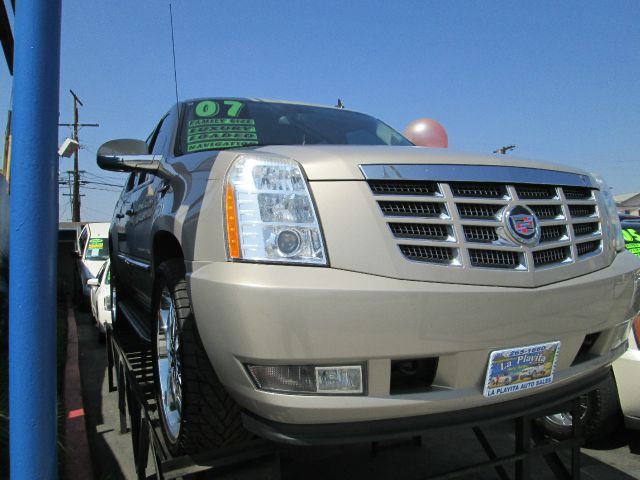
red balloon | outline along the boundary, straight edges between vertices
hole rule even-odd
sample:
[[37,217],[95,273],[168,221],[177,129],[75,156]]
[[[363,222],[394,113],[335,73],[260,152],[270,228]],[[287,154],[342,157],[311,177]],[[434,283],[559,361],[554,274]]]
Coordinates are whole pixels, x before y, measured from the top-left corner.
[[404,136],[417,146],[429,147],[448,148],[448,136],[443,126],[435,120],[426,118],[421,118],[413,121],[407,126],[404,132]]

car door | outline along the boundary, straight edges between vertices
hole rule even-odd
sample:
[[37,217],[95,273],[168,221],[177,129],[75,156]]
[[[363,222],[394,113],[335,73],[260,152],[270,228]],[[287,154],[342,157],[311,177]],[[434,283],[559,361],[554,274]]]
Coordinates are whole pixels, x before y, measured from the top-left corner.
[[[148,173],[141,173],[133,193],[131,206],[132,214],[128,224],[129,228],[127,232],[132,264],[130,268],[131,284],[135,286],[136,299],[146,307],[150,309],[153,283],[151,268],[152,260],[152,231],[154,216],[158,202],[163,192],[163,181],[158,177]],[[165,159],[168,152],[168,146],[172,131],[174,115],[170,112],[162,119],[148,139],[149,151],[160,158]]]
[[138,174],[131,172],[125,184],[115,207],[110,234],[113,249],[112,260],[115,266],[115,270],[121,281],[121,285],[129,285],[130,283],[127,260],[130,254],[129,243],[127,233],[127,224],[129,217],[127,214],[131,209],[132,197],[132,193],[138,179]]

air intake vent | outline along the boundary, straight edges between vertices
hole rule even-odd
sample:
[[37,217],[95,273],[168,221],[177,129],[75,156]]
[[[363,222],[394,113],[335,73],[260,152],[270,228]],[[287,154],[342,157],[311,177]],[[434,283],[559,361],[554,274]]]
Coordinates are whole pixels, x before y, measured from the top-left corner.
[[481,242],[488,243],[499,240],[497,235],[495,227],[477,226],[473,226],[465,225],[464,228],[465,237],[468,242]]
[[588,188],[572,187],[563,187],[563,191],[566,199],[569,200],[573,200],[592,199],[593,195],[592,190]]
[[451,190],[454,196],[459,197],[493,198],[502,198],[506,196],[506,189],[504,185],[498,184],[483,184],[461,182],[459,183],[450,183]]
[[549,219],[554,219],[560,216],[562,212],[560,205],[529,205],[529,206],[540,220]]
[[400,245],[401,251],[405,257],[411,260],[433,263],[451,263],[454,257],[453,249],[446,247],[425,246],[405,245]]
[[435,240],[446,240],[448,237],[447,227],[439,224],[418,224],[396,223],[390,223],[389,225],[393,233],[396,238],[409,238]]
[[540,242],[546,242],[558,241],[566,236],[566,228],[563,226],[545,226],[541,228],[541,237]]
[[554,199],[557,195],[556,188],[551,186],[541,185],[517,185],[515,186],[517,194],[520,199]]
[[439,193],[438,185],[434,182],[407,182],[397,181],[393,182],[381,181],[370,181],[369,184],[372,192],[377,195],[403,195],[426,196],[433,196]]
[[495,217],[500,210],[503,206],[501,205],[479,204],[458,204],[458,210],[461,217],[466,218],[490,218]]
[[599,250],[601,241],[597,240],[598,241],[591,241],[578,244],[577,245],[578,256],[582,256]]
[[592,222],[590,223],[586,223],[574,224],[573,227],[575,236],[581,236],[590,235],[599,231],[599,222]]
[[569,205],[569,212],[573,218],[585,217],[589,217],[595,215],[596,208],[595,205]]
[[517,268],[520,264],[518,252],[494,250],[490,250],[470,249],[469,252],[471,262],[473,266],[480,267],[502,268],[511,269]]
[[439,203],[419,202],[382,201],[380,200],[379,205],[382,211],[385,216],[400,216],[423,217],[427,218],[438,217],[444,213],[443,208],[443,204]]
[[568,247],[559,247],[555,248],[533,252],[534,262],[535,266],[542,266],[556,263],[560,263],[570,257],[570,251]]

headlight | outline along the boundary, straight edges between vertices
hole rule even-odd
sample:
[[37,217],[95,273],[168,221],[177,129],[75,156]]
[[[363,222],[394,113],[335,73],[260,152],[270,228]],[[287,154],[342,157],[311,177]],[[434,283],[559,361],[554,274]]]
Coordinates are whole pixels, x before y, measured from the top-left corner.
[[323,265],[327,264],[323,239],[314,205],[299,163],[287,158],[271,155],[242,155],[236,159],[227,173],[225,192],[225,199],[227,246],[229,258],[256,261]]
[[607,224],[611,233],[612,247],[618,252],[624,250],[625,244],[621,226],[615,201],[609,187],[604,179],[599,174],[592,173],[591,175],[595,182],[598,186],[606,209],[605,213],[607,218]]

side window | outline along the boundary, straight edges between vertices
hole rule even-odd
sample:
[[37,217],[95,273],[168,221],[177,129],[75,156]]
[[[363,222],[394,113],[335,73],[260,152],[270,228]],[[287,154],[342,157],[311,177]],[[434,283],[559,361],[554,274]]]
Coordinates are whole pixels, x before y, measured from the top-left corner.
[[174,129],[173,115],[167,114],[161,122],[159,130],[156,137],[153,145],[150,149],[151,153],[155,155],[160,155],[165,153],[167,149],[169,143]]
[[149,150],[150,153],[153,153],[159,133],[166,117],[165,115],[160,121],[156,127],[146,140]]
[[137,186],[142,185],[147,179],[147,173],[145,172],[141,172],[143,173],[140,173],[138,179],[136,187]]
[[125,187],[124,191],[127,192],[133,189],[134,185],[136,184],[136,180],[137,174],[132,172],[129,176],[125,185]]

